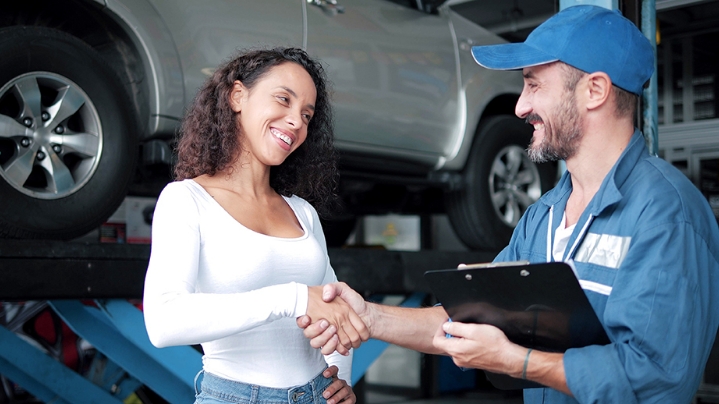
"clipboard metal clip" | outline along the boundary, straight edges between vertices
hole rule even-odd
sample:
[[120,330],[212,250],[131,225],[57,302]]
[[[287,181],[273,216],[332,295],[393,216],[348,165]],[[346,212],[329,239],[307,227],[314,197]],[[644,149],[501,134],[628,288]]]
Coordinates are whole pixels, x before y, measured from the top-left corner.
[[514,266],[527,265],[531,262],[524,260],[520,260],[518,261],[496,262],[475,263],[471,264],[466,264],[462,263],[458,264],[457,269],[460,270],[480,268],[489,268],[509,266]]

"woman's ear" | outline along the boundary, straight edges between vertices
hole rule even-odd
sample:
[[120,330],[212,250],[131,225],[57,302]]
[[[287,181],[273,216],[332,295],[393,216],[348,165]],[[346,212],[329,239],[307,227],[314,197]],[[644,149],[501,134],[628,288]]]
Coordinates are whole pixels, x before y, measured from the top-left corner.
[[233,85],[230,95],[229,99],[231,108],[234,112],[239,113],[242,108],[243,99],[247,94],[247,90],[243,84],[238,80],[236,80]]
[[604,105],[609,97],[612,85],[611,80],[607,74],[602,72],[596,72],[588,75],[586,79],[587,86],[586,90],[587,100],[586,98],[587,104],[586,105],[588,109],[594,109]]

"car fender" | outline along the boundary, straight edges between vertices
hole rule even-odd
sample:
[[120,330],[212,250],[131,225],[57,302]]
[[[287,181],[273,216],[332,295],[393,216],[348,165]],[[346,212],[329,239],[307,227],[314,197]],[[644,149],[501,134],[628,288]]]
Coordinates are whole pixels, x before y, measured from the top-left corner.
[[[488,115],[495,115],[499,114],[514,115],[514,103],[509,106],[494,110],[490,113],[486,113],[493,102],[503,97],[511,97],[515,102],[521,91],[521,87],[506,84],[507,76],[517,74],[521,81],[521,75],[515,72],[490,71],[486,70],[482,72],[478,72],[464,84],[462,91],[465,102],[466,125],[464,133],[458,138],[458,142],[452,154],[448,155],[442,169],[449,170],[460,170],[465,166],[477,129],[482,118]],[[483,69],[479,65],[477,69]]]
[[141,57],[149,90],[149,121],[143,124],[148,129],[144,132],[149,136],[160,133],[173,133],[184,110],[186,99],[182,69],[178,52],[172,36],[163,19],[149,1],[143,0],[105,0],[107,14],[120,24],[133,42]]
[[[462,133],[456,137],[456,142],[443,159],[443,164],[436,169],[451,170],[460,170],[465,166],[477,128],[489,105],[499,97],[508,96],[517,98],[522,91],[522,79],[521,72],[515,72],[497,71],[486,69],[478,65],[471,55],[471,46],[498,43],[495,35],[465,18],[446,5],[442,5],[442,12],[448,13],[457,43],[457,48],[460,73],[460,100],[459,104],[463,117],[463,125],[457,125]],[[496,113],[514,115],[514,105],[501,107]]]

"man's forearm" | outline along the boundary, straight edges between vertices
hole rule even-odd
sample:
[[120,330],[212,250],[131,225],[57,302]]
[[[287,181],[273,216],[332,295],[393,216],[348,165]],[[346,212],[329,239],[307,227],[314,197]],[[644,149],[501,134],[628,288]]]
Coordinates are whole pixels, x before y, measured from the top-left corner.
[[530,356],[527,362],[526,373],[526,378],[533,380],[571,396],[573,396],[567,385],[563,364],[563,354],[559,353],[553,353],[533,351]]
[[370,333],[371,337],[410,349],[432,354],[440,354],[444,353],[433,346],[432,342],[435,332],[449,318],[442,307],[434,307],[417,309],[369,303],[368,309],[371,313]]

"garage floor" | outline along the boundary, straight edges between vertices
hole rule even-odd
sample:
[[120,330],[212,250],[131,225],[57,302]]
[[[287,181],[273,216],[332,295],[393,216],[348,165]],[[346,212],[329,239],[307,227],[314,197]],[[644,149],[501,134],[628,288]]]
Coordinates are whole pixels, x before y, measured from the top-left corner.
[[508,393],[504,392],[471,392],[454,395],[448,395],[438,398],[428,399],[408,400],[405,398],[369,391],[365,393],[366,395],[366,404],[523,404],[522,393],[512,392]]
[[[522,391],[505,391],[494,388],[485,378],[482,371],[460,371],[447,357],[426,356],[417,352],[390,344],[368,369],[363,380],[355,388],[360,404],[523,404]],[[421,368],[434,369],[434,377],[428,371],[422,372]],[[420,398],[428,395],[437,397],[428,399]],[[426,387],[428,383],[434,384],[432,388]],[[433,389],[438,393],[427,393]]]

